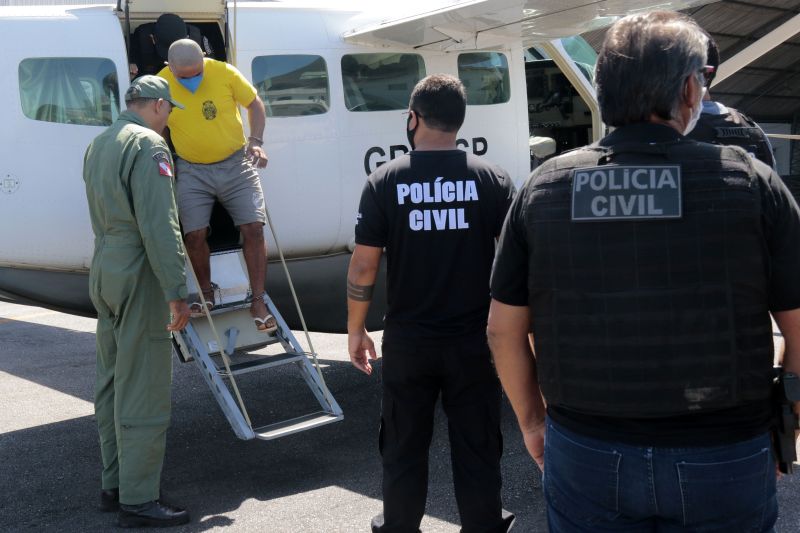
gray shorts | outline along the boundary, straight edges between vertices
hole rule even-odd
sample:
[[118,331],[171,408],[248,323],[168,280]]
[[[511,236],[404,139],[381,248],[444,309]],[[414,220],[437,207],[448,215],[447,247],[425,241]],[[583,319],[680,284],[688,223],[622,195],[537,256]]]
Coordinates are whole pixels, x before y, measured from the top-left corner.
[[218,199],[231,217],[236,226],[256,222],[266,223],[264,198],[259,175],[255,167],[245,157],[245,152],[242,150],[219,162],[210,164],[197,164],[177,158],[177,203],[184,234],[208,227],[215,199]]

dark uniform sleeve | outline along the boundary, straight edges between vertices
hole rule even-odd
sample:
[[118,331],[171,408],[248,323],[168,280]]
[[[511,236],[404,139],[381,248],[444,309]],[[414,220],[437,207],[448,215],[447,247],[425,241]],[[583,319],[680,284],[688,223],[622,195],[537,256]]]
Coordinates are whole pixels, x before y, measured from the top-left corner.
[[[151,33],[154,31],[155,23],[146,23],[137,27],[131,35],[129,50],[129,62],[136,64],[139,70],[138,76],[148,73],[154,66],[148,65],[148,61],[153,62],[156,55],[155,46],[151,40]],[[155,67],[156,72],[159,69]]]
[[203,35],[199,27],[191,24],[187,24],[188,36],[200,46],[206,57],[214,58],[214,51],[208,38]]
[[185,272],[185,260],[174,194],[174,175],[172,159],[166,144],[145,138],[136,157],[130,181],[130,185],[137,223],[149,262],[163,290],[166,301],[186,298],[187,294]]
[[800,308],[800,209],[786,186],[777,174],[759,161],[753,162],[764,182],[762,203],[764,210],[765,233],[770,259],[769,306],[771,311],[782,311]]
[[769,138],[766,134],[761,127],[756,124],[754,125],[758,130],[758,134],[765,146],[765,157],[767,158],[764,162],[768,165],[774,170],[778,167],[774,156],[774,152]]
[[368,179],[362,191],[356,223],[355,230],[355,238],[356,244],[375,247],[385,247],[388,239],[388,224],[385,210],[382,204],[377,185],[372,179]]
[[511,205],[500,235],[491,278],[491,292],[492,298],[509,305],[520,306],[528,305],[528,271],[529,249],[526,237],[525,213],[526,209],[526,195],[521,193],[516,196]]
[[500,194],[499,195],[498,210],[495,223],[495,236],[499,236],[502,230],[504,222],[515,195],[516,190],[512,180],[508,174],[503,171],[498,173],[500,178],[501,186]]

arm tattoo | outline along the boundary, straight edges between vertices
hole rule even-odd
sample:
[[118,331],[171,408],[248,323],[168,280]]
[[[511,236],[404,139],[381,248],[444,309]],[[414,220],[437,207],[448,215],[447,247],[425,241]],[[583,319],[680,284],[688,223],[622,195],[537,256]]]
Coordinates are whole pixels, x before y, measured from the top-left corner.
[[348,280],[347,283],[347,296],[354,301],[371,301],[372,296],[375,285],[358,285]]

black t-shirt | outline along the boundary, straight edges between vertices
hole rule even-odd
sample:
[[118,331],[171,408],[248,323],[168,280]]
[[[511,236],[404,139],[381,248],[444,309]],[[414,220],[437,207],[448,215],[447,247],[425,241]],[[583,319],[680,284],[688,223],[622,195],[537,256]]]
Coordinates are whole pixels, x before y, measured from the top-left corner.
[[495,248],[495,243],[514,193],[514,186],[508,174],[501,169],[471,154],[457,149],[444,151],[413,151],[380,167],[370,175],[362,193],[355,233],[356,244],[386,248],[387,264],[387,307],[384,336],[385,340],[410,335],[425,339],[437,339],[474,333],[485,329],[489,303],[489,279]]
[[[136,28],[133,33],[130,41],[129,62],[137,65],[138,69],[137,77],[144,75],[157,75],[166,65],[166,57],[161,57],[151,37],[155,30],[155,23],[145,23]],[[199,45],[206,56],[215,58],[214,51],[208,38],[203,36],[199,28],[193,25],[187,25],[188,38],[192,39]]]
[[[667,446],[700,446],[727,443],[756,436],[769,429],[771,412],[769,402],[758,402],[718,411],[659,418],[616,418],[583,413],[561,407],[548,407],[548,413],[554,420],[579,433],[603,439],[642,445]],[[780,177],[770,167],[755,159],[753,163],[760,183],[763,228],[769,260],[768,303],[771,312],[800,308],[800,283],[797,276],[800,271],[800,210]],[[535,209],[536,197],[531,194],[531,183],[538,177],[535,170],[522,187],[511,207],[500,238],[491,280],[491,293],[493,298],[508,305],[528,306],[528,266],[532,253],[547,253],[547,250],[531,250],[527,242],[525,215],[528,208]],[[617,130],[614,134],[618,142],[663,142],[664,128],[654,128],[641,125]]]

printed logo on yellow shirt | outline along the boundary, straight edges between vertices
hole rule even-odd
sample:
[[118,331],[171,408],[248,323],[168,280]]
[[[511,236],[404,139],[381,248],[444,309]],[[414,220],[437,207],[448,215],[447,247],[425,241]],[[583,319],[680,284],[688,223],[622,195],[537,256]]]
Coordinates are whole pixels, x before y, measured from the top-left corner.
[[208,120],[212,120],[216,118],[217,114],[217,109],[213,101],[209,100],[202,103],[202,110],[204,117]]

